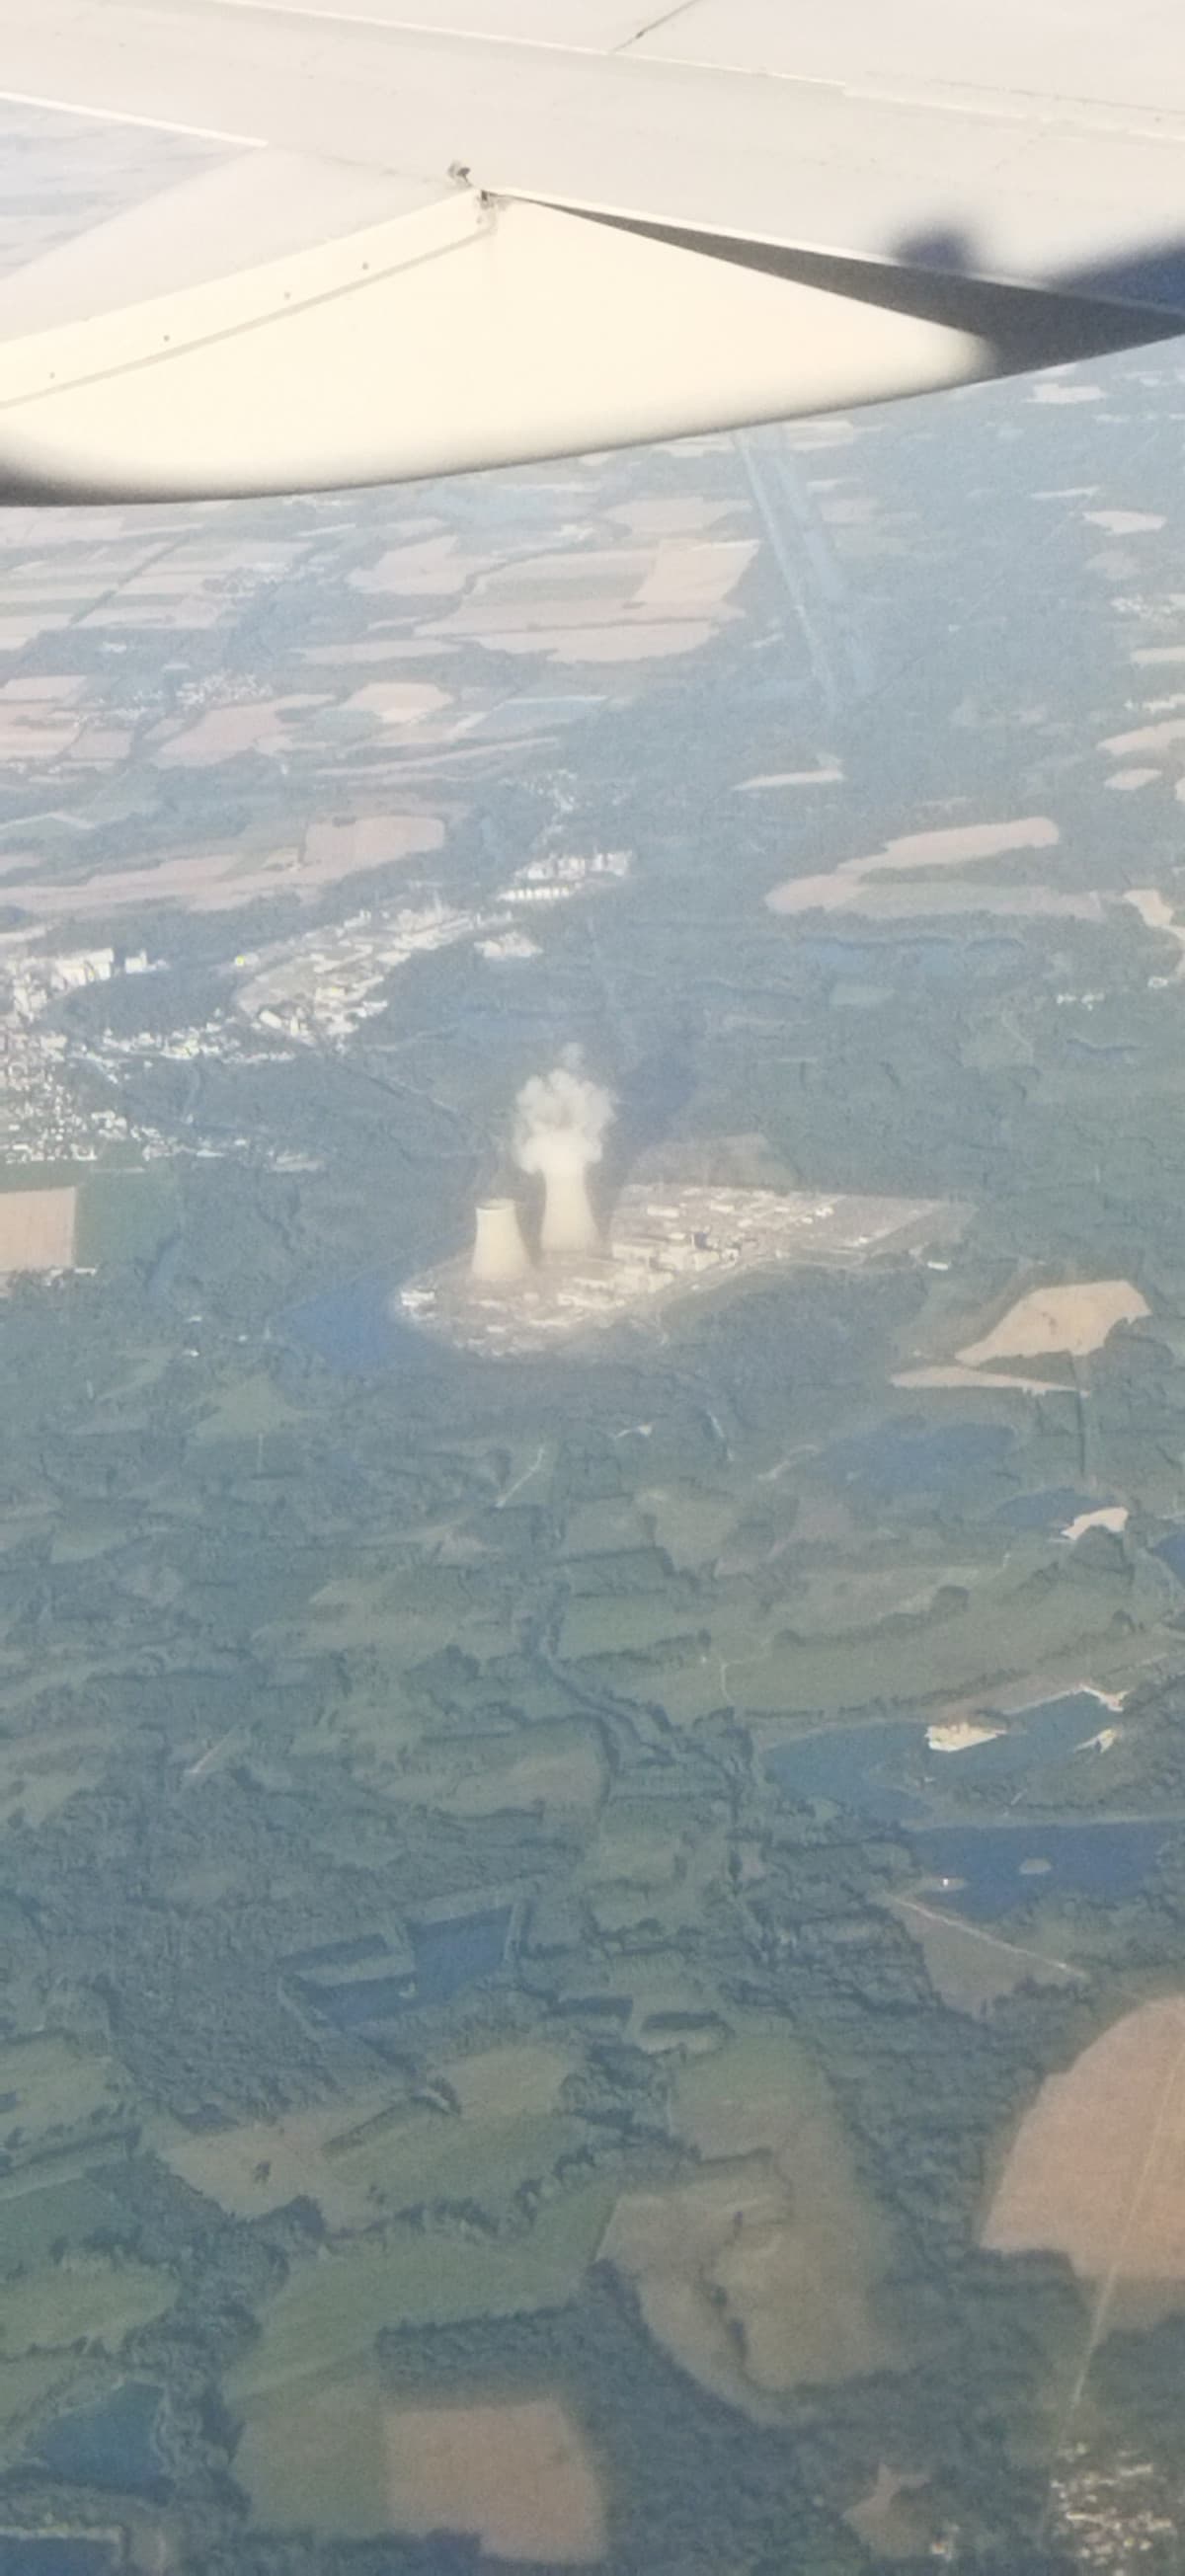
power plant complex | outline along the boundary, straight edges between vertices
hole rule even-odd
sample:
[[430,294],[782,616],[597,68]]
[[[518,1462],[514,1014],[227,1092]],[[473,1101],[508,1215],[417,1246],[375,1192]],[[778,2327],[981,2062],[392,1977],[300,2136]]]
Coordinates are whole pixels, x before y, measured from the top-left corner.
[[631,1181],[622,1188],[602,1229],[589,1188],[589,1171],[600,1158],[614,1103],[570,1055],[554,1072],[524,1084],[516,1105],[511,1151],[521,1173],[542,1183],[542,1201],[531,1223],[509,1189],[478,1201],[471,1250],[405,1283],[391,1303],[407,1320],[469,1352],[524,1356],[648,1315],[677,1298],[718,1289],[730,1281],[782,1266],[858,1267],[877,1256],[918,1256],[934,1243],[956,1240],[969,1211],[949,1202],[790,1191],[701,1181]]

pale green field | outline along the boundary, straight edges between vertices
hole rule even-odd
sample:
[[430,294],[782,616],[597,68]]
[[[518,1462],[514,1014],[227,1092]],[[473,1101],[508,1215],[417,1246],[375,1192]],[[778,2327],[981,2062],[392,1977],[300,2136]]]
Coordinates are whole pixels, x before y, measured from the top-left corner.
[[701,1923],[706,1891],[726,1864],[726,1837],[721,1829],[698,1826],[676,1807],[665,1810],[658,1802],[650,1815],[628,1802],[610,1802],[576,1875],[597,1927],[607,1935],[641,1923],[656,1923],[672,1942],[684,1928]]
[[83,2048],[59,2035],[0,2043],[0,2097],[16,2097],[6,2117],[6,2135],[19,2131],[14,2151],[26,2162],[51,2146],[71,2144],[80,2131],[129,2114],[134,2104],[130,2083],[109,2057]]
[[878,2307],[877,2291],[892,2258],[891,2230],[860,2186],[843,2126],[821,2077],[785,2035],[750,2018],[732,2042],[681,2065],[672,2089],[670,2126],[701,2158],[701,2179],[663,2189],[621,2195],[602,2250],[634,2284],[650,2331],[696,2379],[758,2420],[775,2420],[785,2395],[798,2384],[840,2379],[892,2365],[902,2357]]
[[265,2527],[310,2529],[318,2534],[360,2539],[385,2531],[389,2523],[386,2465],[382,2435],[382,2388],[376,2367],[364,2364],[334,2379],[310,2381],[252,2405],[233,2461],[233,2476],[248,2497],[252,2520]]
[[725,1491],[715,1492],[689,1482],[675,1482],[641,1491],[637,1496],[638,1508],[652,1524],[656,1543],[671,1559],[676,1568],[693,1568],[712,1562],[722,1551],[738,1519],[738,1498]]
[[386,1797],[469,1817],[532,1812],[541,1806],[553,1810],[588,1810],[602,1797],[607,1779],[592,1731],[577,1724],[518,1728],[504,1737],[461,1743],[421,1736],[416,1744],[416,1758],[401,1768],[382,1755],[399,1751],[398,1742],[376,1741],[369,1726],[364,1731],[373,1749],[362,1758]]
[[570,1601],[564,1614],[559,1652],[565,1661],[618,1654],[650,1652],[671,1640],[689,1638],[710,1622],[708,1609],[680,1603],[661,1590],[652,1592],[623,1592],[577,1597]]
[[6,2440],[35,2419],[52,2393],[66,2389],[78,2365],[68,2354],[58,2353],[31,2353],[14,2360],[0,2359],[0,2440]]
[[128,1533],[127,1518],[103,1503],[80,1502],[63,1511],[55,1523],[51,1553],[54,1565],[88,1562],[109,1552],[112,1548],[126,1544]]
[[[1039,1671],[1090,1651],[1095,1661],[1119,1654],[1114,1622],[1122,1614],[1125,1667],[1153,1646],[1170,1599],[1160,1568],[1141,1569],[1133,1582],[1123,1570],[1086,1586],[1044,1547],[1013,1545],[1004,1560],[970,1554],[953,1568],[911,1550],[863,1568],[835,1563],[812,1566],[786,1599],[764,1613],[735,1582],[705,1587],[701,1600],[689,1605],[670,1590],[579,1595],[566,1606],[562,1634],[563,1655],[584,1662],[616,1690],[660,1702],[673,1723],[691,1725],[727,1704],[755,1714],[802,1715],[857,1709],[875,1701],[954,1695],[993,1679]],[[1137,1647],[1131,1627],[1145,1632]]]
[[555,2564],[594,2564],[605,2555],[603,2497],[597,2469],[567,2411],[548,2395],[508,2404],[486,2388],[446,2405],[392,2403],[375,2368],[365,2368],[333,2382],[309,2383],[249,2417],[234,2460],[235,2477],[248,2494],[253,2519],[263,2525],[359,2539],[393,2529],[426,2536],[450,2524],[483,2540],[483,2564],[501,2557]]
[[229,2376],[226,2395],[234,2408],[306,2379],[335,2376],[369,2352],[381,2330],[452,2323],[468,2317],[508,2315],[567,2303],[594,2257],[612,2202],[612,2190],[596,2183],[581,2186],[544,2205],[529,2232],[497,2241],[439,2232],[398,2232],[385,2243],[369,2239],[301,2264],[260,2314],[261,2338]]
[[200,1442],[227,1437],[257,1437],[289,1426],[303,1419],[301,1412],[284,1397],[265,1370],[225,1384],[212,1406],[195,1426],[192,1436]]
[[0,2180],[0,2276],[46,2261],[55,2247],[81,2243],[103,2232],[131,2233],[131,2221],[102,2187],[102,2174],[90,2174],[85,2149],[74,2156],[54,2158],[49,2179],[42,2168],[19,2171]]
[[295,1632],[310,1646],[347,1644],[378,1648],[391,1663],[409,1668],[458,1643],[478,1660],[510,1654],[516,1643],[513,1616],[471,1604],[466,1599],[417,1600],[412,1589],[391,1584],[389,1580],[350,1576],[333,1580],[312,1597],[306,1622]]
[[564,1554],[571,1558],[611,1554],[646,1545],[648,1536],[647,1529],[633,1501],[626,1496],[597,1497],[575,1504],[567,1515],[564,1528]]
[[0,1823],[9,1823],[18,1813],[31,1828],[42,1824],[80,1790],[94,1786],[103,1773],[114,1732],[113,1727],[83,1729],[59,1735],[32,1734],[0,1745]]
[[0,2299],[0,2355],[9,2360],[25,2352],[68,2347],[78,2342],[98,2343],[114,2354],[133,2330],[162,2314],[176,2296],[177,2284],[170,2274],[128,2260],[108,2261],[100,2257],[79,2255],[7,2281]]
[[438,2101],[412,2098],[406,2086],[373,2087],[353,2099],[197,2136],[162,2124],[154,2139],[158,2152],[185,2181],[240,2218],[256,2218],[304,2194],[315,2199],[330,2230],[356,2230],[428,2203],[473,2201],[497,2220],[525,2181],[548,2178],[560,2157],[586,2144],[588,2133],[581,2121],[563,2116],[558,2107],[561,2089],[575,2062],[569,2052],[524,2042],[444,2063],[430,2080]]
[[973,1926],[929,1903],[923,1894],[916,1899],[889,1898],[886,1905],[921,1948],[928,1976],[935,1990],[950,2007],[976,2014],[1023,1983],[1065,1985],[1082,1973],[1062,1959],[1043,1956],[1038,1941],[1016,1943],[986,1928]]
[[[711,1656],[701,1672],[709,1705],[728,1703],[755,1714],[806,1715],[827,1709],[857,1709],[877,1701],[899,1701],[958,1694],[994,1678],[1037,1671],[1070,1659],[1078,1672],[1097,1638],[1103,1653],[1115,1651],[1112,1632],[1117,1613],[1151,1624],[1160,1607],[1151,1590],[1141,1596],[1108,1582],[1045,1581],[1028,1565],[987,1570],[966,1594],[938,1595],[917,1622],[880,1617],[865,1633],[802,1634],[784,1610],[777,1629],[744,1628],[735,1615],[711,1621]],[[646,1677],[647,1690],[675,1715],[688,1685],[679,1669],[671,1679],[658,1669]],[[926,1589],[924,1576],[914,1567],[900,1577],[918,1595]],[[1129,1662],[1134,1652],[1129,1632],[1124,1630]]]

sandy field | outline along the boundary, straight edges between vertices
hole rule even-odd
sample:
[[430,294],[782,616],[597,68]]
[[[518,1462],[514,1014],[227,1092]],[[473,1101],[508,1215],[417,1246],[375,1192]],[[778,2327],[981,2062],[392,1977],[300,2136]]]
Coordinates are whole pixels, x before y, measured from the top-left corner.
[[1067,406],[1097,401],[1103,399],[1103,389],[1098,386],[1064,382],[1055,377],[1050,380],[1043,380],[1033,390],[1029,398],[1034,404],[1046,406]]
[[[880,852],[845,861],[827,873],[787,880],[766,895],[767,906],[778,913],[797,914],[816,909],[852,909],[860,911],[936,909],[942,898],[935,890],[909,882],[868,891],[868,880],[885,876],[913,879],[919,870],[962,866],[1012,853],[1047,849],[1060,844],[1060,828],[1050,818],[1037,816],[1008,823],[950,826],[891,839]],[[1002,890],[973,887],[958,890],[955,900],[961,908],[1071,910],[1085,903],[1098,905],[1099,897],[1054,894],[1044,888],[1019,886]]]
[[1125,757],[1130,754],[1149,753],[1166,749],[1185,738],[1185,719],[1173,717],[1161,722],[1144,726],[1104,739],[1098,747],[1109,755]]
[[[1172,905],[1160,890],[1152,888],[1128,889],[1124,898],[1137,912],[1145,927],[1154,930],[1161,930],[1176,943],[1179,953],[1178,961],[1170,980],[1174,982],[1185,979],[1185,929],[1174,921]],[[1179,783],[1176,793],[1180,797],[1181,787]]]
[[1115,508],[1098,510],[1087,510],[1082,515],[1087,524],[1099,527],[1109,534],[1118,536],[1160,531],[1167,524],[1163,515]]
[[819,764],[814,769],[758,775],[739,783],[734,792],[749,793],[787,786],[842,784],[845,774],[843,768],[837,764]]
[[1004,1389],[1038,1395],[1059,1391],[1055,1381],[1027,1377],[1009,1372],[977,1371],[955,1364],[923,1364],[893,1374],[890,1381],[896,1388],[925,1387],[931,1389]]
[[612,664],[662,658],[699,649],[710,639],[713,629],[707,621],[688,619],[679,623],[655,622],[642,625],[615,625],[547,628],[519,633],[484,632],[479,640],[494,649],[512,653],[546,653],[557,665],[588,664]]
[[444,839],[444,826],[436,819],[420,815],[391,815],[343,825],[311,825],[302,852],[293,849],[246,855],[232,849],[166,859],[144,867],[103,871],[83,880],[49,884],[38,880],[7,881],[7,871],[30,864],[27,852],[0,863],[4,898],[43,918],[81,916],[115,906],[173,901],[194,912],[230,910],[277,891],[294,893],[299,900],[311,900],[322,887],[380,863],[438,850]]
[[1119,1323],[1136,1321],[1151,1313],[1146,1300],[1129,1280],[1109,1280],[1033,1290],[1020,1298],[985,1336],[964,1346],[955,1356],[962,1368],[974,1369],[997,1360],[1064,1354],[1082,1358],[1099,1349]]
[[376,716],[384,724],[397,726],[421,722],[426,718],[440,713],[452,704],[452,695],[434,683],[405,680],[380,680],[365,684],[350,695],[345,702],[345,710]]
[[557,2401],[541,2399],[518,2403],[389,2410],[384,2423],[391,2528],[422,2536],[444,2529],[477,2535],[484,2551],[496,2557],[571,2565],[592,2563],[604,2555],[606,2540],[601,2495],[595,2471],[576,2427]]
[[77,1193],[75,1186],[0,1192],[0,1276],[70,1267],[74,1259]]
[[205,709],[193,724],[161,741],[153,756],[160,766],[210,767],[245,751],[275,752],[286,748],[292,736],[286,719],[329,701],[325,696],[308,694]]
[[362,592],[414,597],[437,597],[464,590],[468,582],[488,567],[489,557],[463,555],[455,536],[444,533],[386,550],[374,564],[350,574],[350,586]]
[[1062,2251],[1085,2279],[1164,2284],[1185,2281],[1185,1998],[1174,1996],[1149,2002],[1125,2016],[1082,2052],[1068,2072],[1047,2078],[1017,2132],[984,2224],[982,2244],[1001,2253],[1040,2248]]
[[728,603],[757,551],[755,540],[655,532],[648,542],[542,554],[483,571],[459,606],[424,630],[428,636],[467,635],[494,651],[547,654],[557,663],[637,661],[689,651],[706,642],[718,621],[738,613]]

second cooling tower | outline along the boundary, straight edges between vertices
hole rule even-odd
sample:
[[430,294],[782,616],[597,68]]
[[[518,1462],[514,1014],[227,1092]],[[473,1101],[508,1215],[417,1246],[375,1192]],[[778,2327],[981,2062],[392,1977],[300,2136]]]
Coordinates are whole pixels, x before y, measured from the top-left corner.
[[510,1282],[523,1278],[529,1268],[529,1258],[521,1230],[516,1202],[510,1197],[502,1197],[479,1202],[475,1214],[475,1235],[471,1268],[472,1279],[489,1283]]
[[599,1249],[599,1231],[591,1203],[583,1164],[569,1168],[557,1168],[553,1163],[544,1165],[545,1193],[540,1242],[543,1256],[594,1252]]

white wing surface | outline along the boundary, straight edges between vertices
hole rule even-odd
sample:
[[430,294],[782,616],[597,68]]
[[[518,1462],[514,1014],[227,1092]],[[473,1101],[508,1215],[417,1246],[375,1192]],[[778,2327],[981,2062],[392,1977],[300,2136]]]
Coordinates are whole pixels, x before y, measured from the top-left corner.
[[0,498],[191,497],[317,487],[458,470],[852,405],[1185,331],[1185,20],[1170,0],[737,0],[301,0],[0,0],[0,94],[29,108],[184,137],[191,158],[176,182],[79,229],[0,279]]

